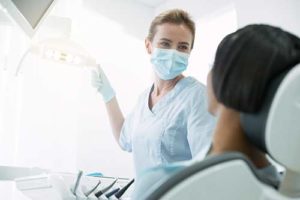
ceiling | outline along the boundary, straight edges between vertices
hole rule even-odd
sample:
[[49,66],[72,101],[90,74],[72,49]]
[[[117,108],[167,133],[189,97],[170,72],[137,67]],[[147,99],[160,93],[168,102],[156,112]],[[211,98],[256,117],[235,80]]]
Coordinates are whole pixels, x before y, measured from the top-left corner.
[[147,6],[152,7],[156,7],[163,3],[167,1],[168,0],[134,0],[137,1],[146,5]]

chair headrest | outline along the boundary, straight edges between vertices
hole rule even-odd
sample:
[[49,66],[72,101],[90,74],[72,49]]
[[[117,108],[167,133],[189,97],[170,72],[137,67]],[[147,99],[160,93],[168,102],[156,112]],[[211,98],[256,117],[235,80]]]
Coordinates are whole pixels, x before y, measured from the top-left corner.
[[256,113],[241,113],[241,124],[249,140],[259,148],[270,155],[276,160],[289,169],[300,172],[300,160],[298,155],[300,151],[300,64],[289,70],[281,74],[273,80],[268,89],[260,111]]

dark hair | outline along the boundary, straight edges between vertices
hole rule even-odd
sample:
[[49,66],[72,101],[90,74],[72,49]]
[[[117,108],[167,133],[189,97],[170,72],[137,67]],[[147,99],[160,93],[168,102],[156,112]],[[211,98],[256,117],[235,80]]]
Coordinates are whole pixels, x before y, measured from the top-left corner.
[[183,24],[184,25],[191,31],[192,35],[192,41],[191,48],[193,48],[194,41],[195,35],[195,24],[191,17],[186,11],[179,9],[170,9],[172,10],[168,10],[161,13],[157,16],[155,17],[150,26],[149,31],[147,38],[151,41],[152,41],[157,30],[157,26],[165,23],[169,23],[179,25]]
[[212,70],[212,85],[214,93],[218,101],[228,107],[242,112],[253,113],[259,110],[267,87],[271,80],[281,73],[291,68],[300,62],[300,39],[294,35],[279,28],[268,25],[258,24],[253,24],[240,29],[233,33],[226,36],[218,46]]

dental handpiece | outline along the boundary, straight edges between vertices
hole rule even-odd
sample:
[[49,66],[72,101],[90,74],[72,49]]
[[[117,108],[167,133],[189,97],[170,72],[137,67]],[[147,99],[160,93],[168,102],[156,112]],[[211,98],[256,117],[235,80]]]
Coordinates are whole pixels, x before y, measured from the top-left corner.
[[95,194],[96,197],[98,198],[110,189],[112,189],[110,188],[114,186],[113,185],[117,182],[118,178],[116,178],[111,184],[101,190],[96,193]]
[[126,184],[128,185],[126,185],[115,194],[114,197],[116,197],[118,199],[122,198],[121,197],[127,190],[132,184],[134,181],[134,179],[133,179],[128,183]]
[[86,197],[87,197],[94,192],[101,183],[101,180],[99,180],[97,184],[89,191],[85,193],[84,193]]
[[77,176],[75,184],[73,191],[72,191],[75,196],[76,196],[76,194],[78,187],[80,183],[80,182],[83,172],[84,171],[80,170]]
[[113,195],[121,189],[119,188],[117,188],[113,190],[105,195],[108,199]]

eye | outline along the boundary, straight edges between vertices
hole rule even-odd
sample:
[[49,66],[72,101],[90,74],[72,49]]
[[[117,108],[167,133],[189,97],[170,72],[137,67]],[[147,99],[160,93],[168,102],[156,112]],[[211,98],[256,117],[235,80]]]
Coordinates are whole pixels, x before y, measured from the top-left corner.
[[161,41],[163,42],[160,42],[160,46],[163,48],[169,48],[170,47],[170,43],[165,41]]
[[178,50],[181,51],[188,51],[189,47],[186,45],[180,45],[179,47],[178,45]]

